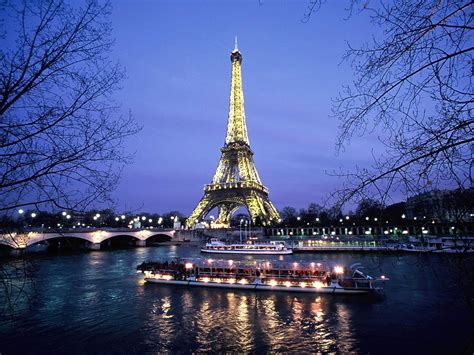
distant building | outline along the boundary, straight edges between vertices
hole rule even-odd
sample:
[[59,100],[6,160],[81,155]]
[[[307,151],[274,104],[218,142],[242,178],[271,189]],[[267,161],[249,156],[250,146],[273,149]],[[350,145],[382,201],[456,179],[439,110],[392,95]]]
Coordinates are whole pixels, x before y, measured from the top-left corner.
[[445,221],[456,222],[462,221],[467,222],[474,222],[474,188],[463,190],[459,189],[455,190],[433,190],[416,195],[407,199],[406,206],[406,217],[409,219],[431,219],[441,222]]

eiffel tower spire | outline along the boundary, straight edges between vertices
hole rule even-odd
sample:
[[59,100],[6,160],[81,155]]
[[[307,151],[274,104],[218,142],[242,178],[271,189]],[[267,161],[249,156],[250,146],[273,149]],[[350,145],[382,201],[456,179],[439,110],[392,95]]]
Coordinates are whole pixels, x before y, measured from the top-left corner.
[[235,39],[235,47],[231,54],[232,72],[230,102],[227,132],[225,144],[228,144],[234,142],[241,142],[249,145],[249,141],[248,136],[245,117],[244,102],[241,71],[242,56],[238,48],[237,41],[237,36]]
[[216,222],[221,225],[229,225],[232,214],[241,206],[245,206],[254,222],[259,219],[263,225],[267,225],[278,219],[279,215],[268,196],[268,189],[262,184],[253,159],[253,154],[249,142],[245,115],[241,71],[242,56],[237,44],[237,38],[235,38],[235,46],[230,57],[232,64],[232,72],[230,102],[226,137],[219,163],[211,183],[205,186],[204,195],[187,220],[187,226],[191,227],[206,216],[214,208],[218,207],[218,217]]

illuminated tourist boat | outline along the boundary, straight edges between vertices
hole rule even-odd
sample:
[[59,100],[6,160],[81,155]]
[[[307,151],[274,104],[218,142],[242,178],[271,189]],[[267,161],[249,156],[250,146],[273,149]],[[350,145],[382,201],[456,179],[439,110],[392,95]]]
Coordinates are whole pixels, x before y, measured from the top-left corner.
[[274,255],[287,255],[293,253],[292,249],[287,248],[283,241],[273,241],[266,243],[262,243],[254,242],[250,243],[232,244],[228,244],[216,238],[213,238],[201,248],[201,252],[205,253],[226,254],[241,254]]
[[136,268],[145,274],[145,282],[193,287],[206,287],[257,290],[316,293],[358,294],[374,293],[381,290],[384,282],[389,279],[384,276],[374,278],[360,271],[357,264],[347,267],[336,265],[331,267],[325,264],[313,262],[304,263],[298,262],[287,264],[277,261],[238,262],[230,260],[194,259],[167,262],[145,262]]

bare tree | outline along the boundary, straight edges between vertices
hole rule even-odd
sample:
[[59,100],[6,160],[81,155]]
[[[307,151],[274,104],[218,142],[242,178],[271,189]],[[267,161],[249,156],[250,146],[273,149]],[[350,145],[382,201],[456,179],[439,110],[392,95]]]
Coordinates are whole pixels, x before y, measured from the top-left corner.
[[[110,201],[110,192],[114,189],[123,164],[129,160],[122,148],[123,140],[139,130],[130,115],[124,117],[120,116],[112,97],[124,75],[124,70],[109,58],[113,42],[109,17],[111,8],[110,3],[88,0],[81,4],[68,5],[61,0],[25,0],[20,2],[3,1],[0,5],[0,104],[0,214],[7,214],[20,207],[38,208],[46,206],[74,210],[84,210],[91,202]],[[0,264],[0,286],[3,290],[0,300],[4,306],[0,311],[12,311],[18,300],[29,296],[28,259],[22,259]],[[26,245],[18,231],[2,230],[0,243],[22,248]]]
[[[395,190],[400,189],[407,194],[413,194],[425,189],[440,187],[465,188],[473,185],[474,121],[472,117],[474,64],[472,38],[474,5],[472,1],[447,0],[385,1],[370,1],[350,0],[349,5],[349,14],[368,14],[374,25],[382,29],[382,34],[359,48],[349,47],[344,59],[351,64],[355,73],[355,79],[351,85],[346,86],[334,102],[333,113],[340,121],[340,130],[337,141],[338,151],[344,150],[354,136],[364,135],[368,132],[381,132],[381,140],[386,148],[385,153],[375,154],[373,167],[336,173],[347,178],[343,188],[334,195],[342,203],[352,199],[359,200],[368,196],[384,199]],[[310,1],[306,20],[320,7],[323,1]]]
[[108,58],[113,41],[109,19],[110,3],[101,4],[96,1],[86,1],[82,6],[68,5],[60,0],[25,1],[4,4],[1,13],[3,27],[0,50],[0,211],[6,211],[23,206],[46,204],[61,208],[82,209],[93,201],[106,200],[116,184],[121,168],[115,163],[124,163],[127,159],[122,149],[122,140],[137,131],[131,116],[124,118],[117,115],[117,107],[110,97],[118,88],[125,71]]

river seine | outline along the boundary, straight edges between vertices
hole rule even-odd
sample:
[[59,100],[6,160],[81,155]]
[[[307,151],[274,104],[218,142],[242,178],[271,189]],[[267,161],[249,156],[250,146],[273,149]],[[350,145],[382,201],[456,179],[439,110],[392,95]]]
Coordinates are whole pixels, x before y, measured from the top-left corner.
[[182,287],[144,284],[141,274],[136,274],[135,267],[143,261],[176,256],[188,257],[199,256],[199,248],[190,246],[162,246],[122,250],[100,251],[70,255],[45,255],[32,258],[32,281],[26,290],[31,301],[20,298],[14,315],[3,315],[0,321],[0,351],[2,355],[20,353],[62,353],[66,354],[101,353],[131,354],[165,352],[181,353],[200,352],[320,352],[385,354],[390,353],[409,353],[452,354],[473,352],[474,314],[467,303],[472,296],[474,260],[440,256],[335,254],[316,255],[304,254],[285,256],[284,260],[329,260],[349,264],[360,262],[365,266],[364,271],[374,276],[385,275],[390,278],[385,287],[384,298],[369,298],[361,296],[319,295],[236,291],[213,289],[190,289]]

